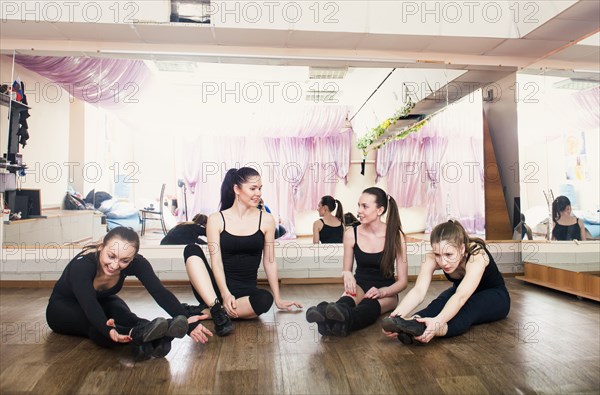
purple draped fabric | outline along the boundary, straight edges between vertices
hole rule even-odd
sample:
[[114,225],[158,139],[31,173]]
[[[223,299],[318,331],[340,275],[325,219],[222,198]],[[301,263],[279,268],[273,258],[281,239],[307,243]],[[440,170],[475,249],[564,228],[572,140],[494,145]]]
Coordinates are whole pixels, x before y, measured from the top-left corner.
[[20,65],[58,84],[72,96],[85,102],[108,106],[114,106],[136,102],[136,98],[143,84],[150,74],[149,70],[142,61],[136,60],[100,58],[67,57],[15,55],[15,62]]

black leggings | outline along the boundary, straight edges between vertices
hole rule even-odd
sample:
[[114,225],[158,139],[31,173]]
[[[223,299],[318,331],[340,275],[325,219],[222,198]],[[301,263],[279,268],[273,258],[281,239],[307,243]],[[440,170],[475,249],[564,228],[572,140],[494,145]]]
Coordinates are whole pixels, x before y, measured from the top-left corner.
[[[67,298],[56,298],[49,303],[46,312],[46,318],[49,326],[54,332],[62,334],[69,335],[88,337],[99,346],[111,348],[121,344],[114,342],[99,331],[88,319],[83,309],[76,300]],[[128,334],[131,328],[140,323],[149,321],[137,316],[132,312],[124,301],[114,294],[98,299],[98,300],[106,316],[115,319],[117,332],[121,334]]]
[[[460,335],[468,331],[472,325],[496,321],[504,318],[508,315],[510,308],[510,298],[508,292],[505,288],[489,288],[473,294],[459,311],[448,323],[448,330],[445,337],[450,337]],[[424,309],[414,314],[422,317],[435,317],[440,313],[450,298],[456,291],[456,287],[452,287],[444,291]]]
[[[227,282],[228,287],[233,296],[237,299],[242,297],[249,296],[249,302],[254,312],[257,316],[269,311],[273,303],[273,297],[271,293],[265,290],[257,288],[255,284],[238,284]],[[185,264],[190,256],[197,256],[203,261],[210,277],[213,289],[218,299],[222,300],[221,294],[210,266],[201,247],[195,244],[191,244],[185,247],[184,254]],[[199,302],[211,306],[214,301],[204,301],[191,283],[194,295]]]

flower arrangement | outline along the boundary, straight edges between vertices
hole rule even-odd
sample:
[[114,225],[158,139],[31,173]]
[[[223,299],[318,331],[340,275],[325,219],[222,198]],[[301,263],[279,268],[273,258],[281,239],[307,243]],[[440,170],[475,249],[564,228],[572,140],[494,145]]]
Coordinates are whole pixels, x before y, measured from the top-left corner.
[[[393,125],[399,120],[407,117],[415,105],[409,97],[408,102],[391,117],[387,119],[367,133],[366,135],[360,138],[357,142],[357,148],[363,151],[363,157],[367,156],[369,147],[388,130],[389,127]],[[398,134],[398,135],[387,138],[380,144],[373,148],[373,149],[377,150],[390,141],[395,140],[403,139],[411,133],[417,132],[419,130],[426,124],[427,119],[425,119]]]

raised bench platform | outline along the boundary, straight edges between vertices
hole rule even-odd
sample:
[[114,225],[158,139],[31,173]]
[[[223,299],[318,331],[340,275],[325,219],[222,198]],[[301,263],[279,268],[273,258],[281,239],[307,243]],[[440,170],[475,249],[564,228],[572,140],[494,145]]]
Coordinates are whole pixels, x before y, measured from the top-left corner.
[[582,272],[567,270],[538,263],[524,262],[524,275],[515,277],[518,279],[530,283],[553,289],[596,301],[600,301],[600,271]]
[[[343,264],[343,249],[341,244],[325,244],[315,245],[306,241],[287,240],[276,243],[275,254],[279,270],[279,277],[282,283],[314,283],[339,282]],[[0,286],[51,286],[59,278],[68,262],[81,250],[80,246],[45,248],[20,248],[16,245],[9,245],[0,250]],[[189,283],[183,260],[183,246],[142,245],[140,253],[151,262],[160,279],[168,283]],[[502,273],[509,274],[522,273],[520,243],[516,242],[490,242],[489,247]],[[425,254],[431,249],[428,242],[414,242],[407,245],[409,275],[413,278],[417,275]],[[260,280],[267,278],[261,266],[259,273]],[[207,247],[203,246],[205,254],[209,256]]]

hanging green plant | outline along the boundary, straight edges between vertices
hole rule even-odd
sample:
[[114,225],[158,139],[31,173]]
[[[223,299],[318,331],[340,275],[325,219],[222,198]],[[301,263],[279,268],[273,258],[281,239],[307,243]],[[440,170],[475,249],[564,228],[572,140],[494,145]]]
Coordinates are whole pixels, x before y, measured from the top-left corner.
[[[391,117],[385,120],[379,125],[372,129],[357,141],[357,148],[363,152],[363,156],[366,157],[368,153],[367,147],[368,148],[392,126],[399,120],[408,116],[415,105],[409,97],[408,102]],[[374,148],[376,149],[380,148],[384,143],[383,143]],[[413,128],[412,126],[409,130]]]

